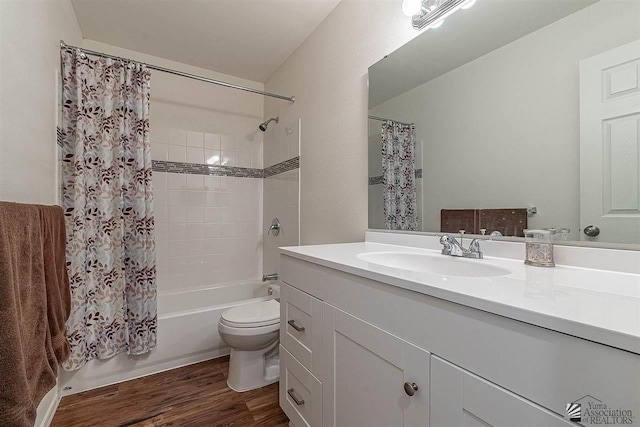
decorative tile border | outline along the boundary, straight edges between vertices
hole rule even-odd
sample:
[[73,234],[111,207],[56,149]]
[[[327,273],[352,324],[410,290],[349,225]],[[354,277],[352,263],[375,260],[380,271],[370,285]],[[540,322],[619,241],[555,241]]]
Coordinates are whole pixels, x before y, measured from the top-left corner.
[[152,169],[157,172],[180,173],[201,175],[222,176],[230,176],[244,178],[266,178],[299,168],[299,157],[295,157],[264,169],[224,166],[189,163],[152,160]]
[[[383,176],[381,175],[379,176],[369,177],[368,180],[369,185],[372,185],[383,184]],[[421,179],[423,174],[423,170],[421,169],[416,169],[415,171],[415,175],[416,179],[420,178]]]
[[268,167],[263,170],[263,174],[264,178],[266,178],[286,172],[300,168],[299,167],[299,156],[296,157],[277,164]]
[[152,160],[152,167],[153,171],[159,172],[180,173],[202,175],[221,176],[229,176],[245,178],[263,178],[263,170],[261,169],[224,166],[218,166],[202,164],[175,162]]
[[[152,160],[152,170],[158,172],[180,173],[201,175],[222,176],[228,176],[246,178],[266,178],[299,168],[299,156],[268,167],[263,169],[225,166],[202,164],[179,162],[173,162],[156,160]],[[61,147],[64,135],[61,127],[56,127],[57,135],[57,144]]]
[[370,177],[368,178],[369,182],[369,185],[373,185],[382,184],[383,182],[383,177],[381,174],[380,176]]

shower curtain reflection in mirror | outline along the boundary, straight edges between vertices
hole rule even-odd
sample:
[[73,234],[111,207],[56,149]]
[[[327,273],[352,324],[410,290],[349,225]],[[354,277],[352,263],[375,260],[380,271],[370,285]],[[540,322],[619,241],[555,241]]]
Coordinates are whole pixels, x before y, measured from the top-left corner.
[[416,162],[415,155],[416,141],[415,126],[389,120],[383,122],[381,134],[383,181],[383,192],[385,228],[391,230],[418,230],[418,219],[416,185]]

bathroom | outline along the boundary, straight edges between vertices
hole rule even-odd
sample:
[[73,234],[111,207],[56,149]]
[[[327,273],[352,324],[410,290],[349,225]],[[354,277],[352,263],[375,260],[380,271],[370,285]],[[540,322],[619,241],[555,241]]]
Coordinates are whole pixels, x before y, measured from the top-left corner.
[[[96,355],[57,370],[55,385],[36,401],[37,410],[29,424],[19,424],[0,411],[0,425],[73,426],[110,425],[333,425],[337,426],[454,425],[596,425],[596,419],[570,419],[568,406],[585,397],[634,414],[628,421],[640,423],[640,254],[638,107],[640,0],[466,1],[427,23],[416,18],[437,1],[392,0],[220,0],[214,1],[0,0],[0,201],[29,205],[62,205],[73,189],[64,160],[75,124],[63,107],[69,97],[67,63],[93,64],[121,58],[151,69],[146,135],[153,201],[155,275],[150,288],[157,297],[156,341],[145,350]],[[588,109],[581,84],[589,64],[584,60],[630,45],[631,55],[620,72],[609,76],[610,99],[629,101],[606,135],[620,136],[617,150],[590,152],[581,144],[596,133],[582,128]],[[380,148],[389,121],[413,138],[412,195],[397,200],[401,214],[389,219],[385,181],[389,177]],[[233,334],[246,330],[232,314],[253,318],[262,309],[267,317],[257,322],[271,338],[255,355],[235,343]],[[434,384],[451,383],[453,369],[460,369],[469,399],[458,424],[437,408],[455,409]],[[555,260],[524,267],[525,247],[537,238],[536,247],[552,247]],[[605,151],[616,167],[596,170]],[[537,418],[518,405],[522,402],[552,418]],[[497,419],[484,406],[500,405],[505,417]],[[465,287],[465,274],[487,286]],[[538,380],[546,372],[556,372],[559,382]],[[398,389],[378,391],[401,375]],[[612,188],[606,207],[598,188]],[[619,387],[605,386],[605,377],[621,381]],[[496,344],[509,338],[520,350]],[[423,332],[401,324],[428,324]],[[263,363],[253,375],[253,356]],[[579,362],[573,355],[592,354]]]

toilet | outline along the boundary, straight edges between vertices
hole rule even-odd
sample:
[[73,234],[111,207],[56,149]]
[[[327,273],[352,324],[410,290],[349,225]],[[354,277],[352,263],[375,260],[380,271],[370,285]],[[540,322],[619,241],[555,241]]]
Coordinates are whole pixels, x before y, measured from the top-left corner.
[[231,348],[228,377],[227,382],[228,386],[235,391],[242,392],[262,387],[279,381],[279,356],[278,351],[280,319],[280,303],[275,299],[265,301],[244,304],[231,308],[223,313],[218,324],[218,331],[223,342]]

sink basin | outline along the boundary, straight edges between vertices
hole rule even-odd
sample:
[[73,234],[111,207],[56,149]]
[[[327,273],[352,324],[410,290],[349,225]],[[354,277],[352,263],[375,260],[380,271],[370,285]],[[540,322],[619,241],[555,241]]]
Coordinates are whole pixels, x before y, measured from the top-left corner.
[[510,274],[510,270],[500,267],[483,263],[483,260],[474,260],[443,255],[438,255],[398,252],[372,252],[358,254],[357,258],[370,263],[393,268],[412,271],[430,273],[448,276],[471,277],[494,277]]

